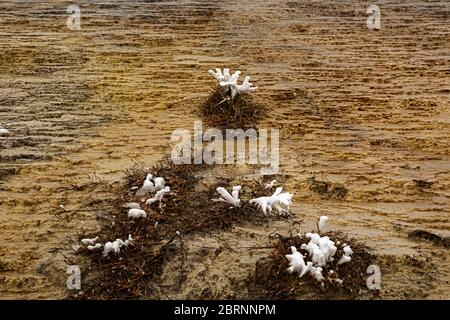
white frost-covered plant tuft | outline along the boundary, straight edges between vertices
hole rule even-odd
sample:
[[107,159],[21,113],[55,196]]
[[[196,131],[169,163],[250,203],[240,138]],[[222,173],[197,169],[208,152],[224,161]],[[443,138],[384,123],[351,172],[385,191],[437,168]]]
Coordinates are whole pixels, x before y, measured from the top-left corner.
[[81,240],[82,245],[88,249],[90,251],[101,249],[104,246],[100,243],[95,243],[98,241],[99,237],[98,236],[96,237],[91,239],[87,238]]
[[266,183],[264,187],[264,189],[269,189],[276,185],[276,180],[272,180],[270,183]]
[[84,245],[95,245],[96,241],[97,242],[99,238],[98,236],[96,237],[91,239],[87,238],[81,240],[81,243]]
[[266,215],[271,213],[274,208],[278,214],[289,213],[291,204],[292,204],[292,200],[293,194],[286,192],[282,192],[283,188],[282,187],[278,187],[271,197],[261,197],[249,200],[249,203],[253,204],[257,204],[264,214]]
[[318,228],[319,232],[324,232],[325,230],[326,225],[329,219],[327,216],[321,216],[319,219],[318,224]]
[[[144,196],[150,193],[157,192],[154,196],[146,200],[145,203],[147,205],[151,205],[158,201],[161,207],[161,201],[164,195],[170,192],[170,187],[165,186],[165,180],[161,177],[155,177],[154,179],[152,174],[148,174],[145,179],[143,183],[142,187],[137,190],[136,195],[140,196]],[[139,218],[141,217],[146,218],[146,214],[144,210],[141,210],[140,204],[135,202],[125,204],[125,207],[130,208],[128,215],[133,218]]]
[[148,174],[145,179],[142,186],[136,193],[136,195],[141,196],[147,195],[149,193],[157,191],[164,189],[165,185],[165,180],[161,177],[155,177],[154,179],[152,174]]
[[156,192],[155,196],[151,198],[146,201],[146,205],[150,205],[156,202],[159,202],[160,206],[161,204],[162,199],[165,194],[171,192],[170,187],[166,186]]
[[131,208],[128,212],[128,217],[135,219],[138,218],[147,218],[147,214],[144,210],[136,208]]
[[155,187],[152,181],[153,175],[149,173],[143,183],[142,187],[136,192],[136,195],[141,196],[146,195],[146,194],[154,191],[155,189]]
[[91,251],[102,249],[101,248],[104,246],[100,243],[96,243],[95,245],[89,245],[88,244],[87,249]]
[[230,75],[230,68],[223,68],[223,74],[221,68],[215,68],[216,71],[210,70],[207,72],[211,75],[218,81],[219,85],[223,88],[225,95],[231,95],[232,100],[239,94],[256,91],[257,87],[253,87],[253,85],[250,81],[250,76],[246,76],[242,84],[240,85],[236,84],[241,73],[238,69],[236,72]]
[[291,246],[291,248],[292,254],[289,255],[285,255],[289,262],[290,267],[286,270],[291,273],[296,272],[299,274],[299,277],[303,277],[311,268],[313,263],[309,262],[306,265],[305,263],[303,255],[299,252],[297,250],[295,246]]
[[351,261],[351,256],[353,253],[352,249],[350,248],[351,247],[347,245],[343,247],[343,254],[341,258],[338,262],[338,264],[341,264],[346,263]]
[[123,246],[127,247],[133,240],[131,236],[131,234],[129,234],[127,239],[124,241],[120,239],[117,239],[113,242],[108,242],[103,245],[100,243],[95,243],[97,242],[99,237],[97,237],[90,239],[86,238],[81,240],[82,244],[90,251],[94,251],[103,248],[103,256],[107,256],[111,253],[113,253],[119,256],[120,250]]
[[133,240],[130,234],[126,240],[124,241],[120,239],[117,239],[113,242],[109,242],[105,243],[103,252],[103,256],[105,257],[109,255],[110,253],[114,253],[115,255],[119,255],[122,247],[128,247],[128,246]]
[[[333,241],[327,236],[321,236],[317,233],[307,233],[306,237],[311,240],[306,244],[302,244],[300,249],[307,251],[306,256],[303,256],[293,245],[291,248],[292,254],[286,256],[290,265],[287,271],[291,273],[295,272],[298,273],[299,277],[303,277],[308,272],[318,281],[324,280],[324,276],[322,274],[323,268],[330,262],[334,261],[334,257],[337,251],[337,248],[334,241]],[[349,262],[352,258],[350,256],[353,252],[349,246],[344,244],[343,249],[343,254],[341,258],[338,262],[338,264]],[[328,217],[322,216],[319,220],[318,225],[320,225],[319,229],[323,229]],[[304,258],[309,258],[310,260],[305,263]],[[342,280],[336,279],[338,282]]]
[[222,187],[218,187],[216,190],[221,196],[220,198],[215,200],[215,201],[219,201],[228,203],[229,204],[234,208],[239,207],[240,205],[241,200],[239,198],[239,192],[241,188],[241,186],[234,186],[232,190],[232,194],[230,196],[230,194],[226,189]]

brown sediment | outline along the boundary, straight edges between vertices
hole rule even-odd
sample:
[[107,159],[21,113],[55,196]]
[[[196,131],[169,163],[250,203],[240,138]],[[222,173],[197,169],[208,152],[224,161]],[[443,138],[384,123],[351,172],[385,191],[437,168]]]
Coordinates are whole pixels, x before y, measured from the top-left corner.
[[315,176],[307,179],[307,183],[309,184],[309,189],[314,192],[320,195],[321,198],[326,199],[334,199],[343,200],[347,196],[348,190],[344,186],[340,185],[334,185],[329,182],[316,180]]
[[20,169],[12,167],[13,168],[0,168],[0,180],[2,180],[6,179],[9,175],[13,175],[18,173],[20,170]]
[[[398,299],[413,298],[448,299],[450,266],[447,247],[409,238],[407,230],[422,230],[447,237],[450,230],[448,215],[449,189],[449,125],[448,54],[448,1],[385,2],[382,6],[382,31],[373,32],[366,27],[366,5],[359,1],[326,0],[318,2],[271,0],[173,2],[122,2],[105,6],[101,0],[82,4],[82,32],[72,32],[66,29],[66,5],[58,0],[36,2],[0,2],[4,22],[0,25],[4,54],[0,54],[0,125],[10,130],[10,135],[0,138],[1,168],[16,168],[0,180],[0,266],[0,298],[63,298],[66,294],[67,264],[83,264],[83,256],[71,257],[70,248],[78,239],[75,235],[96,235],[105,218],[114,213],[115,186],[123,183],[123,169],[130,167],[134,159],[153,164],[165,154],[171,132],[176,128],[192,128],[198,103],[206,97],[213,79],[207,75],[208,68],[223,67],[245,70],[260,89],[249,95],[268,110],[257,126],[281,128],[280,158],[282,174],[289,176],[285,189],[294,193],[293,214],[288,221],[268,221],[267,225],[251,224],[206,236],[185,237],[187,279],[178,291],[171,288],[171,275],[178,275],[178,255],[165,262],[161,297],[229,297],[246,298],[246,287],[232,287],[253,271],[256,259],[266,257],[267,235],[275,231],[285,234],[294,222],[308,231],[322,213],[330,216],[334,228],[364,241],[379,253],[396,257],[379,263],[383,273],[382,298]],[[310,176],[348,189],[345,199],[321,197],[304,182]],[[239,247],[244,236],[254,249],[249,253]],[[219,173],[230,178],[239,175],[234,168]],[[396,223],[406,227],[403,231],[395,228]]]
[[420,239],[424,239],[430,241],[435,244],[438,245],[442,246],[446,248],[450,248],[450,237],[444,237],[425,230],[414,230],[408,233],[408,237],[413,238]]
[[433,182],[420,179],[413,179],[413,181],[419,189],[430,189],[432,187],[433,183]]

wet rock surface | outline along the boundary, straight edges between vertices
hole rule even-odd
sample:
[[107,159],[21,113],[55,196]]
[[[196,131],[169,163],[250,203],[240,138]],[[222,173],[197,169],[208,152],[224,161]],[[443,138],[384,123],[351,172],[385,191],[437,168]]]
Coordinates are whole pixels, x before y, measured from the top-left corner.
[[[447,248],[427,241],[416,241],[404,230],[418,229],[448,237],[450,230],[448,215],[450,182],[449,112],[450,98],[448,87],[448,1],[418,1],[414,3],[386,1],[382,4],[382,30],[373,33],[366,28],[366,3],[354,0],[310,2],[267,0],[210,2],[206,1],[105,2],[93,1],[82,5],[82,30],[74,33],[66,28],[68,2],[51,0],[44,2],[3,1],[0,5],[0,39],[4,48],[0,54],[0,127],[10,131],[0,137],[0,239],[5,245],[0,248],[0,297],[5,298],[61,298],[67,295],[65,284],[67,264],[84,264],[72,256],[71,247],[81,235],[99,233],[101,221],[112,213],[115,189],[125,176],[123,172],[137,160],[153,164],[169,151],[170,134],[176,128],[192,129],[196,108],[208,95],[211,83],[207,69],[227,66],[245,71],[259,88],[251,97],[269,110],[257,126],[261,128],[277,127],[281,132],[280,149],[281,173],[289,178],[285,188],[295,190],[292,221],[274,221],[265,226],[244,225],[227,232],[186,239],[186,280],[176,293],[169,289],[177,280],[179,262],[176,255],[164,268],[159,297],[219,298],[248,296],[246,281],[254,278],[255,262],[269,254],[273,245],[267,236],[273,232],[286,233],[294,226],[303,230],[311,230],[318,216],[325,214],[332,218],[332,227],[367,243],[377,253],[394,257],[379,264],[383,273],[382,298],[448,298],[450,266]],[[346,197],[322,197],[309,186],[308,179],[313,176],[319,181],[345,187]],[[219,168],[217,174],[235,176],[237,169]],[[251,256],[241,247],[243,239],[247,246],[259,248]],[[397,222],[406,227],[401,230],[394,227]]]

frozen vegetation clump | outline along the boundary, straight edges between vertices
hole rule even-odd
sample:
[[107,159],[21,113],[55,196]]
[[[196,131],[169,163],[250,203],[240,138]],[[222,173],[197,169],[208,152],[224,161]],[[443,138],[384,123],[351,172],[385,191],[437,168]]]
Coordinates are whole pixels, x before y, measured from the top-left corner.
[[292,201],[293,194],[286,192],[282,192],[283,188],[279,186],[271,196],[265,196],[249,200],[249,204],[256,204],[260,208],[264,215],[271,214],[274,208],[278,214],[289,214]]
[[350,248],[351,247],[347,245],[343,247],[343,254],[341,258],[338,262],[338,264],[341,264],[346,263],[351,261],[351,256],[353,253],[352,249]]
[[[337,251],[336,243],[327,236],[322,236],[318,233],[307,233],[306,238],[310,239],[308,243],[303,243],[300,248],[308,253],[304,255],[299,252],[295,246],[291,246],[291,254],[287,254],[286,257],[289,262],[288,272],[298,274],[300,278],[309,273],[312,277],[318,281],[322,281],[324,277],[322,273],[324,267],[328,266],[330,262],[334,261],[334,258]],[[351,255],[354,253],[348,245],[344,244],[343,247],[341,259],[338,261],[338,265],[351,261]],[[323,230],[328,217],[321,216],[318,223],[319,229]]]
[[[266,215],[272,213],[274,209],[278,214],[289,214],[293,195],[287,192],[282,192],[283,188],[279,186],[274,193],[270,196],[266,197],[265,196],[257,198],[252,199],[247,202],[249,204],[256,204],[263,214]],[[218,199],[211,199],[214,201],[225,202],[231,205],[230,209],[231,208],[239,208],[242,202],[239,198],[239,193],[241,189],[241,186],[233,186],[231,195],[224,187],[219,187],[215,190],[222,196]]]
[[156,202],[159,202],[160,206],[163,197],[165,194],[170,192],[170,187],[166,186],[156,192],[155,196],[146,200],[146,205],[150,205]]
[[325,230],[326,225],[329,219],[327,216],[321,216],[319,219],[318,224],[318,228],[319,232],[324,232]]
[[216,68],[215,71],[209,69],[208,73],[214,77],[218,81],[219,85],[223,88],[224,95],[230,96],[232,101],[237,95],[244,93],[256,91],[257,87],[253,87],[253,85],[250,81],[250,76],[245,76],[243,83],[239,85],[237,82],[240,75],[241,71],[238,70],[230,76],[230,68],[223,68],[223,74],[221,68]]
[[139,218],[147,218],[147,214],[144,210],[137,208],[132,208],[128,211],[128,215],[129,217],[134,219]]
[[90,251],[94,251],[99,250],[103,248],[103,256],[105,257],[112,253],[116,254],[114,255],[119,255],[122,247],[127,247],[133,240],[130,234],[126,240],[124,241],[120,239],[116,239],[115,241],[111,242],[106,242],[104,245],[100,243],[97,243],[99,237],[92,238],[92,239],[87,238],[81,240],[82,245],[88,250]]
[[164,189],[165,185],[165,180],[161,177],[155,177],[153,180],[153,175],[151,174],[147,174],[147,176],[143,183],[142,187],[136,192],[136,195],[141,196],[147,195],[149,193],[157,191]]
[[232,194],[230,195],[228,191],[224,188],[223,187],[219,187],[215,190],[222,196],[218,199],[214,201],[219,201],[228,203],[229,204],[234,208],[239,207],[240,205],[241,200],[239,198],[239,192],[241,188],[241,186],[234,186],[232,189]]
[[[165,180],[161,177],[155,177],[154,179],[152,174],[147,174],[146,178],[143,183],[141,188],[138,189],[135,194],[137,196],[145,196],[151,193],[156,192],[153,196],[143,201],[148,207],[154,203],[158,202],[160,206],[164,195],[171,191],[169,186],[165,186]],[[129,208],[128,216],[132,218],[146,218],[147,216],[146,212],[141,207],[139,203],[135,202],[125,204],[125,207]]]
[[129,243],[133,240],[130,234],[128,237],[129,238],[124,241],[120,239],[117,239],[113,242],[109,242],[105,243],[103,252],[103,256],[105,257],[109,255],[110,253],[114,253],[115,255],[119,255],[122,247],[128,247]]
[[143,196],[151,192],[155,191],[155,187],[153,181],[152,183],[152,178],[153,178],[152,174],[148,174],[146,178],[143,183],[142,187],[136,192],[136,195],[141,196]]
[[252,95],[248,94],[254,92],[257,88],[250,81],[250,77],[246,76],[241,84],[238,80],[241,73],[239,70],[230,75],[230,68],[219,69],[221,68],[214,69],[207,72],[217,80],[217,86],[214,87],[211,93],[201,104],[198,109],[198,115],[211,126],[225,131],[227,129],[242,129],[244,130],[252,128],[256,130],[258,121],[262,119],[268,109],[263,105]]

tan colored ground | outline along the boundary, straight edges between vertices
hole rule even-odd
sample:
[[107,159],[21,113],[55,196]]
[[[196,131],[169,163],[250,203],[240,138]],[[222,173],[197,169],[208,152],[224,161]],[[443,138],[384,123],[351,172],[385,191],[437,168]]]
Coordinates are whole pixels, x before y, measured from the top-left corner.
[[[253,96],[271,111],[259,128],[278,127],[282,128],[281,151],[281,173],[289,175],[288,190],[295,192],[295,217],[302,231],[310,230],[320,213],[332,217],[332,228],[345,231],[376,249],[378,253],[398,256],[399,262],[411,255],[427,261],[421,265],[422,271],[413,273],[410,264],[401,270],[383,270],[383,296],[387,298],[450,298],[448,250],[423,241],[415,242],[407,238],[407,230],[419,228],[448,236],[450,232],[450,89],[449,85],[450,63],[450,4],[446,1],[382,1],[382,31],[369,31],[366,26],[368,1],[224,1],[128,2],[93,1],[82,5],[82,31],[74,32],[66,29],[67,1],[1,2],[0,10],[0,124],[12,132],[0,140],[0,298],[60,298],[65,296],[65,255],[78,234],[98,229],[96,218],[110,210],[111,188],[135,159],[151,164],[168,152],[170,135],[174,128],[192,128],[199,99],[206,97],[213,80],[205,74],[209,68],[228,66],[250,75],[259,89]],[[267,253],[266,248],[249,257],[244,249],[226,250],[213,259],[207,253],[202,261],[191,260],[191,269],[186,286],[175,292],[163,288],[161,295],[167,297],[200,297],[203,290],[211,290],[218,297],[225,297],[236,289],[230,284],[247,278],[257,259]],[[291,223],[273,222],[268,228],[240,227],[231,232],[189,241],[189,256],[198,257],[196,250],[205,246],[213,250],[226,242],[236,246],[252,234],[249,246],[264,245],[270,232],[287,232]],[[345,200],[323,199],[308,188],[307,179],[313,176],[320,180],[343,184],[349,190]],[[413,179],[433,182],[430,189],[418,189]]]

